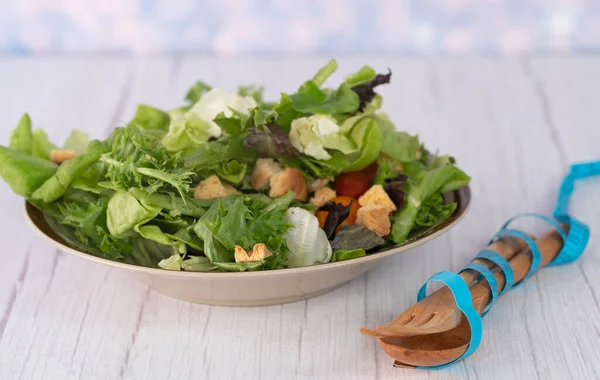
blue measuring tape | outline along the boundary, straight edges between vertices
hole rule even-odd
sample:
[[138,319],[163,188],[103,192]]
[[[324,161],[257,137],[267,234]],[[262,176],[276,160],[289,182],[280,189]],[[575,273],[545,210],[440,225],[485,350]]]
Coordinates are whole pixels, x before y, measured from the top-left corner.
[[[558,265],[572,262],[582,255],[588,243],[590,234],[589,228],[583,223],[569,215],[569,204],[576,180],[593,176],[600,175],[600,161],[585,163],[579,163],[571,166],[569,174],[565,177],[561,185],[553,219],[539,214],[529,213],[518,215],[508,220],[491,240],[490,244],[501,238],[509,236],[521,239],[528,245],[532,258],[532,263],[528,272],[524,279],[514,285],[514,274],[509,262],[496,252],[489,249],[483,250],[477,255],[476,259],[489,261],[499,268],[505,280],[505,284],[502,290],[499,289],[498,283],[492,271],[484,265],[471,263],[458,273],[469,270],[475,271],[480,274],[479,278],[485,278],[489,286],[492,298],[480,317],[473,305],[469,287],[458,274],[446,271],[438,273],[431,277],[420,289],[417,296],[417,303],[426,296],[427,284],[432,281],[439,281],[446,285],[452,293],[458,308],[466,318],[471,328],[471,336],[468,348],[463,355],[451,362],[437,366],[423,366],[415,368],[428,369],[439,369],[450,365],[469,356],[476,350],[480,343],[482,335],[482,326],[481,317],[485,316],[498,297],[504,294],[523,282],[539,269],[541,262],[541,253],[533,238],[518,230],[508,228],[510,224],[518,218],[527,217],[534,217],[551,225],[559,234],[564,243],[560,253],[547,265]],[[568,225],[568,233],[563,229],[561,224]]]

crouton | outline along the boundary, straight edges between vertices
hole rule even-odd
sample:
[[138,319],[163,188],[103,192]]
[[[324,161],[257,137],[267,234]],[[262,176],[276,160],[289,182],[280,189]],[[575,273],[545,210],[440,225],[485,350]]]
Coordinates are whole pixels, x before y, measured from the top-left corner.
[[251,257],[253,257],[256,261],[261,260],[273,255],[273,254],[267,247],[264,243],[259,243],[254,245],[253,249],[251,252]]
[[391,232],[390,209],[384,206],[370,205],[359,208],[357,214],[356,224],[364,226],[378,235],[382,237],[387,235]]
[[253,250],[247,252],[243,247],[236,245],[234,251],[235,263],[244,262],[254,262],[262,260],[274,254],[269,251],[265,244],[259,243],[254,246]]
[[72,150],[66,149],[53,149],[50,153],[50,160],[55,163],[59,164],[65,161],[73,158],[76,157],[76,152]]
[[322,206],[329,201],[336,197],[336,192],[332,189],[327,187],[323,187],[317,190],[316,189],[314,196],[310,199],[309,203],[317,207],[321,207]]
[[290,190],[295,191],[295,199],[306,201],[308,193],[307,184],[304,175],[300,170],[293,168],[286,168],[286,169],[270,177],[270,188],[269,196],[273,198],[281,196],[285,194]]
[[259,158],[256,163],[256,165],[252,174],[251,184],[253,189],[258,190],[263,190],[269,188],[269,178],[273,175],[278,173],[282,171],[283,169],[281,165],[278,162],[271,158]]
[[194,198],[201,199],[207,199],[220,198],[228,195],[235,194],[242,194],[237,190],[229,185],[223,185],[220,180],[216,175],[212,175],[199,183],[196,187],[194,191]]
[[382,185],[374,185],[359,198],[359,204],[364,207],[365,206],[373,206],[377,205],[387,207],[390,211],[396,211],[397,208],[384,189]]
[[318,178],[308,185],[309,192],[314,192],[324,187],[329,183],[330,179],[326,178]]

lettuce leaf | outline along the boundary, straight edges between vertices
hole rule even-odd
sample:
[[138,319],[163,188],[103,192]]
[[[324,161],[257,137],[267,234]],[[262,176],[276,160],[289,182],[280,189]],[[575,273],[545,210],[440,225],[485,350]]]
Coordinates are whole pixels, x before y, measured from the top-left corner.
[[398,165],[392,161],[387,159],[379,158],[377,161],[377,168],[374,180],[374,184],[384,185],[388,181],[399,176],[395,168]]
[[350,250],[339,250],[334,252],[332,257],[331,262],[343,261],[366,256],[366,253],[364,249],[360,248],[356,249]]
[[318,87],[322,86],[325,81],[337,70],[338,66],[336,60],[332,59],[316,73],[312,80],[313,83]]
[[156,217],[160,211],[159,208],[143,204],[130,194],[123,191],[118,191],[113,194],[108,203],[107,210],[107,225],[109,233],[116,237],[124,237],[132,234],[134,227],[138,227],[146,223]]
[[101,160],[107,167],[106,177],[110,180],[114,188],[128,189],[133,187],[142,189],[148,193],[152,193],[161,191],[168,192],[176,190],[183,196],[190,191],[189,185],[191,181],[192,172],[183,170],[179,161],[179,155],[169,153],[161,143],[159,137],[148,133],[144,129],[130,123],[126,128],[117,128],[110,139],[111,143],[110,153],[102,155]]
[[169,125],[170,121],[169,115],[165,112],[156,108],[146,105],[138,105],[133,119],[128,123],[131,124],[137,125],[145,129],[152,130],[166,131]]
[[374,162],[379,155],[384,140],[381,135],[376,121],[369,117],[365,117],[356,122],[349,134],[350,139],[358,146],[360,147],[357,153],[349,156],[351,164],[343,169],[346,172],[362,170]]
[[31,124],[31,120],[28,114],[26,112],[21,118],[18,123],[15,129],[11,132],[9,140],[9,148],[15,151],[28,155],[32,155],[32,149],[33,141]]
[[369,82],[373,80],[376,75],[376,71],[372,67],[365,65],[359,69],[356,73],[348,75],[344,78],[345,82],[352,87],[364,84]]
[[285,240],[291,251],[287,258],[287,262],[290,267],[298,267],[326,263],[331,260],[332,252],[331,246],[324,231],[319,227],[319,223],[316,217],[310,212],[297,207],[292,207],[287,210],[286,219],[293,227],[288,229],[284,235]]
[[331,242],[332,250],[337,251],[341,250],[350,251],[358,249],[363,249],[366,251],[375,248],[384,244],[385,240],[369,229],[363,226],[357,225],[344,225],[336,234],[335,238]]
[[196,272],[205,272],[214,271],[219,269],[216,265],[212,264],[206,257],[200,256],[192,256],[186,259],[185,259],[179,254],[175,254],[170,257],[159,262],[158,266],[164,269],[178,271],[180,270]]
[[131,188],[127,191],[141,202],[147,205],[165,210],[172,216],[184,215],[199,218],[203,216],[211,205],[216,201],[214,200],[208,200],[191,198],[187,197],[183,198],[177,197],[173,194],[161,194],[157,193],[149,194],[138,188]]
[[77,130],[73,130],[66,140],[64,146],[63,144],[63,149],[67,149],[75,151],[77,155],[83,154],[85,152],[86,148],[89,143],[89,136],[85,133]]
[[184,271],[203,272],[214,271],[218,269],[215,265],[210,262],[207,257],[201,256],[192,256],[185,260],[181,264],[181,269],[186,270]]
[[237,92],[239,95],[244,97],[249,96],[253,98],[256,102],[258,104],[264,103],[263,102],[263,98],[264,88],[263,86],[255,85],[249,85],[247,86],[239,86],[238,88],[238,92]]
[[203,94],[211,90],[212,87],[205,83],[201,81],[196,81],[192,87],[190,88],[186,94],[185,99],[191,104],[197,103],[199,101]]
[[173,239],[163,232],[160,227],[156,225],[152,225],[148,224],[148,225],[139,226],[135,226],[134,229],[137,232],[145,239],[152,240],[160,244],[165,245],[172,246],[181,254],[185,255],[187,252],[186,244],[179,240]]
[[170,257],[173,255],[178,254],[177,250],[174,246],[161,244],[153,240],[146,239],[140,236],[132,239],[132,252],[124,258],[124,261],[130,264],[156,268],[158,262],[162,260]]
[[243,179],[246,173],[247,165],[242,163],[235,159],[217,165],[215,171],[218,176],[223,179],[234,184],[239,184]]
[[50,153],[53,149],[57,149],[57,147],[49,141],[47,134],[41,129],[37,129],[33,132],[32,139],[33,137],[31,155],[35,157],[41,158],[46,160],[50,160]]
[[280,99],[279,103],[274,107],[274,111],[278,114],[277,125],[287,132],[289,132],[291,128],[292,121],[300,117],[302,117],[302,113],[294,109],[292,101],[289,95],[282,93]]
[[420,227],[430,227],[451,216],[457,207],[457,203],[455,202],[445,205],[441,194],[434,194],[423,202],[422,206],[417,215],[415,220],[415,224]]
[[258,157],[265,158],[283,158],[296,157],[300,155],[298,151],[292,144],[289,136],[287,132],[276,124],[268,124],[261,127],[255,127],[251,128],[250,133],[244,138],[244,147],[250,148],[257,153]]
[[455,166],[446,166],[438,168],[420,172],[416,178],[410,179],[404,184],[404,190],[406,194],[406,198],[403,206],[393,217],[392,229],[390,238],[393,242],[398,244],[404,242],[415,225],[417,216],[421,208],[424,201],[435,194],[441,193],[458,189],[468,184],[470,178],[463,172]]
[[102,154],[108,150],[105,144],[97,140],[93,140],[88,145],[85,153],[67,161],[63,162],[54,175],[51,177],[31,195],[32,199],[42,200],[47,203],[54,201],[64,194],[71,182],[77,177],[90,165],[98,160]]
[[417,160],[417,153],[420,147],[418,136],[412,136],[405,132],[397,131],[394,125],[386,114],[380,113],[375,116],[381,135],[381,152],[394,159],[402,162],[403,163],[409,163]]
[[110,235],[107,226],[107,210],[108,198],[84,191],[73,189],[69,189],[61,200],[50,204],[33,201],[36,207],[43,211],[50,227],[70,245],[78,249],[114,260],[121,260],[129,256],[133,250],[133,246],[128,239],[120,239]]
[[30,156],[25,153],[17,151],[1,146],[0,147],[0,176],[11,188],[15,194],[27,197],[33,193],[56,173],[58,166],[51,162],[38,158]]
[[326,114],[351,113],[356,111],[359,107],[360,103],[358,95],[354,92],[348,84],[342,83],[337,90],[321,90],[316,83],[312,81],[308,81],[301,87],[297,93],[290,95],[290,99],[293,107],[296,111],[303,113],[322,114]]
[[[274,255],[284,257],[288,249],[282,236],[291,226],[284,218],[286,210],[283,202],[277,206],[269,208],[269,212],[265,211],[265,203],[255,202],[251,197],[235,195],[219,199],[198,221],[194,227],[194,231],[204,242],[203,250],[208,259],[217,266],[221,263],[234,262],[234,245],[239,245],[247,250],[251,250],[255,244],[264,243]],[[273,263],[274,259],[264,262]]]

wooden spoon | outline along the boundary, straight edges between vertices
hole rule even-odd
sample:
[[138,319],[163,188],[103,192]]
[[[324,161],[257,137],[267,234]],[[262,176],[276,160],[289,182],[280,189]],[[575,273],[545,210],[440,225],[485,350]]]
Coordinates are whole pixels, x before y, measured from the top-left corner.
[[[455,302],[451,292],[447,287],[443,287],[412,306],[386,326],[378,326],[375,330],[364,328],[359,329],[361,333],[371,337],[404,336],[424,335],[442,332],[455,328],[460,324],[462,315]],[[504,258],[508,260],[527,247],[526,243],[521,239],[506,237],[495,242],[487,248],[497,252]],[[479,274],[472,271],[465,271],[459,275],[470,285],[476,281]],[[475,260],[479,263],[489,268],[495,266],[486,260]]]
[[[396,360],[395,366],[436,366],[445,364],[456,360],[467,350],[470,339],[470,328],[466,318],[462,318],[461,323],[454,329],[430,335],[404,336],[388,336],[379,338],[380,345],[387,354]],[[540,268],[546,265],[556,257],[563,245],[560,235],[554,230],[536,241],[541,253],[541,263]],[[474,308],[481,314],[492,298],[486,281],[476,283],[471,288]],[[509,261],[513,270],[515,283],[523,279],[526,275],[532,262],[530,252],[522,251]],[[495,277],[501,290],[505,286],[504,276],[500,273],[495,273]],[[562,225],[567,233],[569,228]]]

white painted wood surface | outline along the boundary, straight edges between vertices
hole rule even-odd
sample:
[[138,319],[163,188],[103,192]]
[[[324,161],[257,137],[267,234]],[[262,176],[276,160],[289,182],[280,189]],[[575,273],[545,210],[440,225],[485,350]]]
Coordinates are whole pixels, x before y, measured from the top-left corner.
[[[393,85],[383,88],[384,108],[401,129],[419,133],[427,145],[455,155],[461,167],[472,175],[473,205],[469,215],[455,230],[432,243],[386,261],[381,267],[326,295],[303,302],[260,308],[224,308],[190,304],[167,298],[100,265],[55,251],[30,231],[23,216],[22,202],[0,181],[0,379],[425,379],[600,379],[600,244],[595,231],[600,229],[600,179],[579,184],[573,204],[574,215],[590,224],[593,231],[590,246],[580,262],[567,266],[545,269],[526,284],[503,297],[484,321],[483,343],[471,358],[440,371],[397,369],[376,344],[358,334],[358,328],[386,323],[413,302],[418,287],[434,272],[449,269],[458,270],[468,262],[507,218],[522,211],[552,212],[559,181],[571,162],[600,158],[600,108],[597,97],[600,86],[600,57],[498,59],[468,58],[428,60],[375,57],[340,60],[341,72],[348,72],[368,63],[382,70],[389,66],[394,72]],[[25,110],[55,141],[62,141],[73,127],[102,138],[112,126],[129,118],[138,102],[169,108],[179,104],[188,86],[197,78],[232,90],[237,83],[263,82],[267,87],[266,96],[275,99],[280,91],[291,90],[308,77],[327,59],[220,60],[192,58],[134,60],[118,59],[1,58],[0,63],[0,143],[6,144],[9,132]]]

